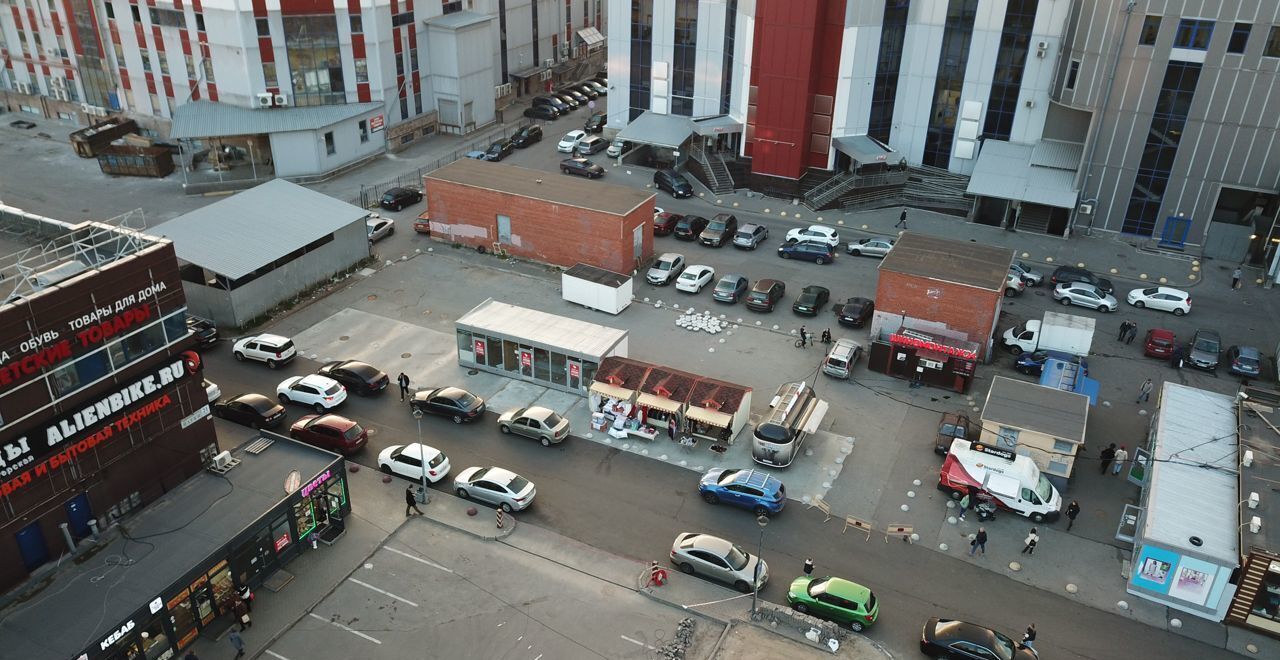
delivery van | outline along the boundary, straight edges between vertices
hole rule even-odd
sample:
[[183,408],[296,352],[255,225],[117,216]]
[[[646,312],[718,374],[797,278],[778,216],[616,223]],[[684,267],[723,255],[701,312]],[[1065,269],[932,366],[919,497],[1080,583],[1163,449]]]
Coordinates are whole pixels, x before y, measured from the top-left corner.
[[1062,499],[1052,484],[1044,477],[1031,459],[1006,449],[960,439],[955,439],[940,472],[938,489],[959,498],[968,493],[976,495],[984,493],[990,496],[999,507],[1038,522],[1052,522],[1059,517]]

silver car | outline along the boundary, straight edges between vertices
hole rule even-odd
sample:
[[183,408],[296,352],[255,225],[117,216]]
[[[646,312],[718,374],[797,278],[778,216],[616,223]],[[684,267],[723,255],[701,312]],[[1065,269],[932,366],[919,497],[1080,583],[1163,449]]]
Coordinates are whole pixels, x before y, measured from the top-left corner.
[[850,241],[846,246],[846,250],[850,255],[857,256],[870,256],[883,258],[891,251],[894,246],[894,241],[890,239],[878,238],[869,238]]
[[646,272],[646,281],[650,284],[657,286],[665,285],[675,280],[684,268],[685,262],[684,255],[677,253],[664,253],[657,260],[651,268]]
[[1053,298],[1064,305],[1075,305],[1091,307],[1101,312],[1108,312],[1115,311],[1117,304],[1116,299],[1111,295],[1104,292],[1096,286],[1083,282],[1063,282],[1056,286],[1053,293]]
[[541,406],[531,406],[507,411],[498,418],[498,424],[501,432],[505,434],[514,433],[536,439],[544,446],[561,442],[568,436],[570,427],[568,420],[562,417],[552,410]]
[[470,467],[459,473],[454,482],[455,491],[460,498],[473,498],[499,507],[504,511],[522,510],[530,506],[536,494],[534,483],[508,470],[497,467]]
[[759,577],[758,588],[764,588],[768,579],[768,566],[763,560],[748,553],[739,546],[721,538],[701,533],[682,533],[676,537],[671,550],[671,562],[684,573],[692,575],[701,575],[729,584],[742,593],[749,593],[759,564]]
[[395,233],[394,219],[389,218],[384,218],[374,214],[365,220],[369,243],[374,243]]

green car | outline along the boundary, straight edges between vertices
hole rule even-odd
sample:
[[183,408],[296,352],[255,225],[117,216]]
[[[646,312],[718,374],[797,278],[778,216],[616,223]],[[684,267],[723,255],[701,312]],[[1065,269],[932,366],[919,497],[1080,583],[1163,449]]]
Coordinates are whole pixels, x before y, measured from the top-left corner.
[[844,579],[832,577],[813,578],[805,576],[796,579],[791,583],[787,598],[789,604],[798,611],[846,625],[855,632],[875,622],[878,616],[878,602],[873,592],[868,588]]

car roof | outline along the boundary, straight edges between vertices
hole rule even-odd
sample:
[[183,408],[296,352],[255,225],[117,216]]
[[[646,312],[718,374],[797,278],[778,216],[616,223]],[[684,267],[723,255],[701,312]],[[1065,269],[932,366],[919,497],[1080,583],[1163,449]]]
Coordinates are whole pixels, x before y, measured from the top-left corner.
[[808,285],[803,288],[802,293],[809,293],[830,292],[826,287],[816,285]]
[[523,409],[518,409],[516,413],[541,421],[552,415],[558,414],[554,410],[541,406],[530,406]]
[[978,625],[960,621],[939,620],[934,631],[934,640],[942,642],[965,641],[973,641],[988,645],[994,640],[994,633],[989,629]]
[[288,338],[278,335],[267,333],[257,335],[248,337],[249,340],[254,340],[271,344],[277,344],[277,345],[286,343],[290,341]]
[[324,425],[344,431],[349,429],[357,425],[355,421],[336,414],[327,413],[313,417],[312,424]]
[[1216,339],[1220,339],[1219,333],[1217,331],[1209,329],[1199,329],[1194,333],[1197,337],[1202,335],[1206,337],[1211,337]]
[[756,282],[754,289],[757,290],[765,290],[782,283],[778,280],[772,279],[761,279]]
[[698,264],[688,266],[684,272],[684,274],[700,274],[704,272],[714,270],[709,266]]
[[1148,331],[1153,338],[1158,338],[1173,339],[1175,335],[1172,331],[1160,328],[1155,328]]
[[235,401],[239,401],[247,404],[257,409],[264,404],[268,410],[278,404],[275,401],[263,395],[256,393],[245,393],[231,398],[227,402]]
[[747,280],[746,276],[739,274],[734,273],[730,273],[722,276],[720,280],[722,283],[728,280],[737,281],[743,281]]
[[678,258],[682,259],[683,255],[676,253],[668,252],[663,254],[659,256],[658,260],[674,260]]
[[[480,468],[485,471],[481,478],[503,485],[507,485],[517,477],[517,474],[504,468],[493,466],[485,468]],[[473,474],[472,479],[477,478]]]
[[724,539],[704,533],[698,533],[685,541],[691,543],[688,547],[705,550],[719,556],[726,556],[732,547],[731,543]]
[[463,389],[455,386],[445,386],[431,391],[431,395],[445,396],[451,398],[456,398],[470,393]]
[[334,384],[338,382],[326,376],[318,374],[308,374],[298,379],[295,384],[307,384],[319,387],[324,387]]
[[824,585],[824,591],[834,596],[860,603],[865,603],[868,599],[872,590],[864,586],[842,578],[834,577],[829,577]]
[[761,227],[762,226],[758,223],[749,222],[744,224],[740,225],[739,230],[741,232],[751,232]]
[[1156,287],[1152,287],[1156,292],[1185,298],[1189,297],[1189,293],[1172,287],[1158,286]]
[[1256,347],[1250,346],[1239,346],[1237,349],[1240,356],[1245,357],[1251,357],[1256,358],[1260,357],[1260,352]]

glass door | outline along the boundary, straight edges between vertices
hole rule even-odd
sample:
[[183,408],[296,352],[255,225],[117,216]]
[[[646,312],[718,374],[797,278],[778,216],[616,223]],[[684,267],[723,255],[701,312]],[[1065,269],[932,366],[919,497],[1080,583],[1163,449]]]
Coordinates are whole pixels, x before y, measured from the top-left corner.
[[198,634],[195,615],[189,597],[190,591],[185,589],[168,601],[167,607],[179,649],[183,649],[195,640]]
[[191,599],[201,626],[208,625],[216,616],[213,605],[213,600],[207,576],[202,576],[190,585]]

